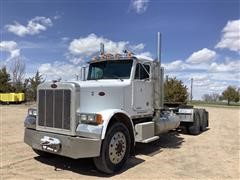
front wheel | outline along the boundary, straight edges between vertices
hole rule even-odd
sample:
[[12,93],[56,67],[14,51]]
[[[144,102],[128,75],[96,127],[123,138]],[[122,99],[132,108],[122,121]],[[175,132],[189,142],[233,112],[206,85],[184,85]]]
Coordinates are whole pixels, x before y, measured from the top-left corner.
[[126,126],[122,123],[116,122],[118,123],[113,124],[107,132],[101,148],[101,153],[99,157],[94,158],[94,163],[97,169],[103,172],[108,174],[112,174],[122,169],[128,158],[130,153],[130,134]]

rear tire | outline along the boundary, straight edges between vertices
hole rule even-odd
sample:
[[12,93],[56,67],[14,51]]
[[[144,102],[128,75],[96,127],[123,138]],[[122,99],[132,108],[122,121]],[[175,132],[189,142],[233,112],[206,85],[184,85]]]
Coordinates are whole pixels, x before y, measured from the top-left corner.
[[104,139],[102,144],[100,156],[93,159],[96,167],[99,171],[109,174],[112,174],[117,172],[120,171],[125,164],[129,156],[130,152],[130,146],[131,142],[129,130],[127,128],[123,123],[118,122],[114,124],[113,124],[107,132]]
[[200,122],[201,124],[200,120],[200,116],[198,110],[194,109],[194,113],[193,117],[194,121],[192,126],[189,126],[188,129],[189,134],[194,135],[198,135],[200,132]]
[[200,125],[200,129],[201,131],[205,131],[207,127],[207,121],[206,114],[204,109],[199,109],[199,115],[201,120],[199,121],[201,122]]

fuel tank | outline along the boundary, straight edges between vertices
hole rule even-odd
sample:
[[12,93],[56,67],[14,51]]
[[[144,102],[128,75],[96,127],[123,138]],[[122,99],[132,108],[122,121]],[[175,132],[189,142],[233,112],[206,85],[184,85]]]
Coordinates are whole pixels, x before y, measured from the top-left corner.
[[179,128],[180,122],[180,118],[175,114],[171,112],[163,112],[165,113],[161,113],[160,118],[158,118],[154,120],[155,124],[155,135],[159,135],[161,134],[177,128],[178,126]]

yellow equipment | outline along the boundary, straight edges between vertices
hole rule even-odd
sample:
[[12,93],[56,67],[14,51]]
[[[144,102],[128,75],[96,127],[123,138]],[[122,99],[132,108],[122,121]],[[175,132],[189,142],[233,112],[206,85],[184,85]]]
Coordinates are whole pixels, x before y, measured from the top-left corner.
[[25,101],[25,94],[23,93],[0,93],[0,102],[7,103],[20,103],[24,101]]

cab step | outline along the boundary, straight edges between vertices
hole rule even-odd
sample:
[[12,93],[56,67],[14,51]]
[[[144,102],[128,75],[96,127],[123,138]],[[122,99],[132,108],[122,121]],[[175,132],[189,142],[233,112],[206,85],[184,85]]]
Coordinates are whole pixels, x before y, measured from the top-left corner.
[[159,136],[154,136],[152,137],[141,141],[141,143],[149,143],[159,139]]

